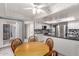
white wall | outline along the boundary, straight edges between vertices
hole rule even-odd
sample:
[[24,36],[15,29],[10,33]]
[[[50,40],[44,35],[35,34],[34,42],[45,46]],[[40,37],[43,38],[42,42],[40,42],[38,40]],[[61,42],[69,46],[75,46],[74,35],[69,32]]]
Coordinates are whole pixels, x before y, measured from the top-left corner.
[[26,35],[27,33],[27,38],[30,38],[28,37],[34,35],[34,23],[32,22],[27,22],[26,20],[25,24],[27,25],[26,30],[27,28]]
[[0,47],[4,46],[3,45],[3,24],[4,23],[0,22]]
[[17,20],[16,25],[16,37],[18,37],[22,39],[22,22],[18,22]]
[[27,36],[28,34],[27,38],[28,38],[33,35],[34,35],[34,24],[32,23],[30,24],[28,24],[27,27]]

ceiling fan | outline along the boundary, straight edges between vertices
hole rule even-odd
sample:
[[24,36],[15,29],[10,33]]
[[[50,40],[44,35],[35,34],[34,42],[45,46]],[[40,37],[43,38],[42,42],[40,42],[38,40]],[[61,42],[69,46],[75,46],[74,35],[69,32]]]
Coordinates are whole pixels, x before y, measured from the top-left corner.
[[28,10],[32,9],[34,15],[37,14],[39,14],[41,12],[45,12],[42,8],[46,6],[45,4],[35,3],[30,4],[33,6],[29,8],[25,8],[23,9]]

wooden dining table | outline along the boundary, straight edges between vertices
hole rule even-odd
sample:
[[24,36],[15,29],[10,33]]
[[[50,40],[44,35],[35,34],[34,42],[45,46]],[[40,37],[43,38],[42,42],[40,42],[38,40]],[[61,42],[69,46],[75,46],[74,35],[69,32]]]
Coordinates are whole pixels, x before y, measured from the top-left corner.
[[24,43],[16,48],[14,54],[17,56],[43,56],[49,52],[49,48],[48,45],[42,42],[31,42],[27,43]]

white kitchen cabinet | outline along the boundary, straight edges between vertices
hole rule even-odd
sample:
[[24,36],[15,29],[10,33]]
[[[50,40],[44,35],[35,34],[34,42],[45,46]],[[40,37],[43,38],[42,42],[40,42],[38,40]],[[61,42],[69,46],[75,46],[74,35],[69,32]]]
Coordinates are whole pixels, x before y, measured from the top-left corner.
[[74,50],[74,54],[77,56],[79,56],[79,45],[76,45]]
[[79,41],[72,40],[60,38],[52,37],[50,36],[38,35],[40,39],[43,39],[45,41],[48,37],[49,39],[49,37],[53,39],[54,43],[54,49],[60,53],[66,56],[79,56]]
[[58,38],[52,37],[53,41],[54,39],[54,45],[56,46],[54,46],[57,51],[62,54],[66,56],[79,56],[79,41],[77,41],[66,39]]

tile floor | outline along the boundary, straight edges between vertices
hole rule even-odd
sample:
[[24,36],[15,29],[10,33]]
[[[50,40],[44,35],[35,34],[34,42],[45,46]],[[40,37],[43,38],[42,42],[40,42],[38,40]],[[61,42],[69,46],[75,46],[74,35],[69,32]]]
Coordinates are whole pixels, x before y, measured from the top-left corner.
[[0,48],[0,56],[13,56],[14,55],[12,51],[10,46],[8,46],[6,47]]

